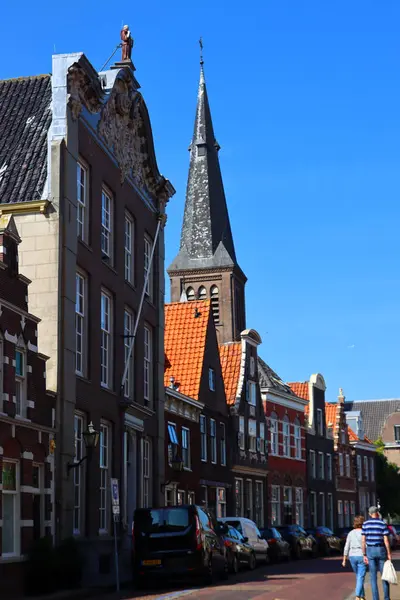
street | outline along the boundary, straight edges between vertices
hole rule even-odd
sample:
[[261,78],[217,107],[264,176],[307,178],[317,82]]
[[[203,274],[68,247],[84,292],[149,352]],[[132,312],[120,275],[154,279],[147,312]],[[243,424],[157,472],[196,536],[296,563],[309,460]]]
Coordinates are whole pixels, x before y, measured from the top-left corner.
[[179,587],[149,590],[131,595],[127,592],[123,597],[127,600],[131,598],[140,598],[144,600],[171,600],[184,597],[196,599],[221,600],[319,600],[329,595],[329,600],[345,600],[351,597],[354,587],[354,575],[350,568],[342,569],[339,555],[331,558],[302,560],[260,567],[253,571],[242,571],[236,576],[230,576],[228,580],[223,582],[217,582],[213,585],[208,587]]

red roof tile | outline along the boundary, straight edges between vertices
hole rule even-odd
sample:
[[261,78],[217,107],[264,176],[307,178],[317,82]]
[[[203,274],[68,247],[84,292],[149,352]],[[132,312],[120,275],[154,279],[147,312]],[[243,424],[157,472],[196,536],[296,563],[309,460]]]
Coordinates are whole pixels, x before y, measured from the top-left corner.
[[165,356],[164,385],[168,388],[172,376],[179,392],[194,399],[198,399],[203,365],[207,330],[210,314],[210,301],[198,301],[169,303],[165,305]]
[[226,396],[227,405],[233,405],[235,402],[240,372],[242,349],[241,342],[230,342],[232,343],[221,344],[219,348],[221,364]]
[[[288,384],[294,393],[299,397],[304,399],[305,400],[309,401],[309,382],[290,382],[292,383],[288,383]],[[304,408],[304,413],[306,417],[309,415],[309,404],[307,404]]]
[[349,441],[351,442],[355,442],[359,441],[359,438],[355,432],[348,426]]
[[335,403],[325,403],[325,414],[326,426],[335,428],[336,424],[337,404]]

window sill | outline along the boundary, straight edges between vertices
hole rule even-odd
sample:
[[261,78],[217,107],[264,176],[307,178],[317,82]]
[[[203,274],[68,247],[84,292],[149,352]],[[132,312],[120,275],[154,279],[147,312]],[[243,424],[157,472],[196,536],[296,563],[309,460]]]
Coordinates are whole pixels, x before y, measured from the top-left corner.
[[25,562],[27,559],[27,557],[23,555],[18,555],[14,554],[16,555],[4,555],[0,556],[0,564],[9,563]]
[[92,383],[90,379],[84,375],[76,372],[75,374],[76,374],[77,379],[86,383],[90,384]]
[[128,280],[124,279],[125,284],[129,286],[133,292],[134,291],[137,292],[137,290],[134,283],[129,282]]
[[29,419],[25,417],[23,417],[19,415],[15,415],[15,417],[14,418],[19,421],[29,423],[33,422]]
[[201,462],[206,463],[208,462],[207,459],[205,459],[201,458]]
[[106,538],[110,540],[114,538],[110,535],[109,531],[105,530],[99,530],[98,533],[99,537],[103,538],[101,539],[106,539]]
[[80,237],[78,235],[78,241],[84,248],[92,253],[93,253],[93,250],[91,246],[84,240]]
[[192,469],[189,467],[183,467],[183,470],[187,472],[192,472]]
[[[107,258],[106,260],[105,258],[101,260],[102,264],[108,268],[113,274],[118,275],[118,273],[114,266],[108,262],[107,263]],[[111,260],[110,258],[109,260]]]

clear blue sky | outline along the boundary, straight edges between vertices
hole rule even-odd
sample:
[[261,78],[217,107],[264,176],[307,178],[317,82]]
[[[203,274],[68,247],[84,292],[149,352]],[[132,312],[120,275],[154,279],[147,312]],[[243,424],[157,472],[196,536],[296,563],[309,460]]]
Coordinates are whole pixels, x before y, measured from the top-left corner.
[[203,35],[206,78],[216,134],[222,149],[220,155],[238,259],[247,276],[247,320],[262,336],[261,356],[286,380],[304,380],[317,370],[326,377],[328,400],[335,400],[340,385],[349,399],[400,396],[399,366],[400,314],[399,236],[400,130],[400,4],[398,0],[323,0],[224,0],[214,1],[155,0],[151,3],[112,3],[102,0],[64,3],[19,1],[2,3],[1,78],[51,71],[51,53],[84,51],[95,67],[100,68],[118,42],[121,23],[129,23],[136,42],[133,58],[151,116],[160,171],[172,181],[177,191],[169,206],[166,259],[168,264],[178,249],[189,157],[187,149],[192,133],[199,71],[197,39]]

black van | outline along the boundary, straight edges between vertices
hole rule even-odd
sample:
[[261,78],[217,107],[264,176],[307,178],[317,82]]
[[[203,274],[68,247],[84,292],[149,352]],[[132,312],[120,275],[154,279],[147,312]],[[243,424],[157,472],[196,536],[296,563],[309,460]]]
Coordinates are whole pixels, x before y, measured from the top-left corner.
[[211,514],[206,510],[194,505],[182,505],[159,508],[137,509],[134,514],[132,529],[133,571],[134,582],[140,587],[146,580],[164,576],[172,577],[187,576],[201,576],[206,578],[208,582],[212,581],[214,573],[218,572],[222,578],[228,575],[228,561],[223,537],[223,526],[219,525]]

